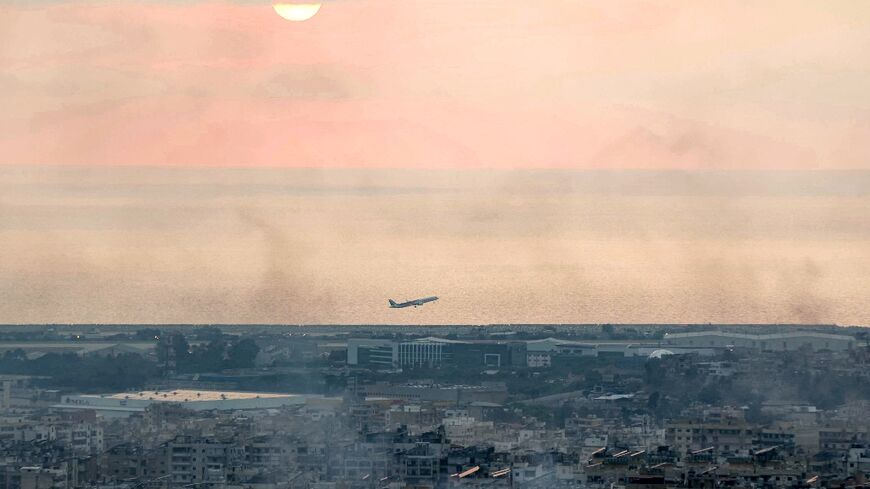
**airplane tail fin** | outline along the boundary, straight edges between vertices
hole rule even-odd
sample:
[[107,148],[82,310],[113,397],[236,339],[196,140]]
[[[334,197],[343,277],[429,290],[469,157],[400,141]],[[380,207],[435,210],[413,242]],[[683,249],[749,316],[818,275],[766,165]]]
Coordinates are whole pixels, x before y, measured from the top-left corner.
[[395,307],[397,304],[394,300],[390,299],[389,298],[389,303],[391,307]]

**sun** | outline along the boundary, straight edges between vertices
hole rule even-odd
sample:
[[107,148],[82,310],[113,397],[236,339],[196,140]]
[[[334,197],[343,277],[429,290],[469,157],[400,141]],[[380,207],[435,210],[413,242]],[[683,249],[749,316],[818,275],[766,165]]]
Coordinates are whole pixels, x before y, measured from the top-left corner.
[[305,21],[311,19],[321,8],[321,3],[273,3],[273,8],[278,15],[287,20],[294,21]]

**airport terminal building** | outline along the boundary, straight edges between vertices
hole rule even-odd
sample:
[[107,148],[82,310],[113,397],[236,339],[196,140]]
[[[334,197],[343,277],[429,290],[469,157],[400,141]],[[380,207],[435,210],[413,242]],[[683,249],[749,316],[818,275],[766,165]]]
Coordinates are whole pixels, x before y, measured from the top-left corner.
[[388,339],[350,338],[347,344],[347,362],[349,366],[374,369],[393,369],[415,367],[459,366],[473,368],[498,368],[524,366],[532,368],[547,368],[553,366],[553,358],[584,357],[644,358],[666,354],[696,354],[702,356],[712,356],[724,349],[750,349],[760,351],[796,351],[804,349],[815,351],[846,351],[856,347],[856,338],[850,335],[821,333],[812,331],[771,334],[750,334],[715,331],[666,334],[662,339],[650,339],[638,341],[574,340],[548,338],[524,341],[500,341],[478,340],[460,341],[430,337],[404,341]]
[[524,342],[478,341],[459,341],[440,338],[429,337],[406,341],[399,341],[384,339],[348,339],[348,364],[354,366],[389,369],[396,368],[422,366],[439,366],[443,365],[498,368],[513,365],[526,365],[526,346]]
[[853,336],[812,332],[813,331],[760,335],[710,331],[706,332],[672,333],[666,335],[663,340],[663,347],[702,348],[741,348],[768,351],[795,351],[808,348],[813,351],[845,351],[855,347],[856,340]]

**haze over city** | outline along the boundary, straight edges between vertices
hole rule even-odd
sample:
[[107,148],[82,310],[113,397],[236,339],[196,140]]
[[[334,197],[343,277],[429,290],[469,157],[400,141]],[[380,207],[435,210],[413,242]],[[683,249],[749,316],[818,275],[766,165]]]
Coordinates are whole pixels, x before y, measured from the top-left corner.
[[0,0],[0,489],[870,489],[870,89],[870,1],[494,0]]

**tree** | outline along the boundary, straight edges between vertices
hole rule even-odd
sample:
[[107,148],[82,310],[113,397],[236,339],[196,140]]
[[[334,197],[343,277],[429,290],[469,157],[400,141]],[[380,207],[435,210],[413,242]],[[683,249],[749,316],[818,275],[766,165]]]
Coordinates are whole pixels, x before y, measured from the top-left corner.
[[88,391],[107,390],[121,390],[141,386],[150,378],[157,375],[157,366],[140,355],[127,353],[115,356],[103,356],[93,355],[82,357],[73,353],[49,353],[33,360],[16,359],[14,364],[8,365],[5,354],[0,364],[0,370],[25,374],[50,377],[54,385],[70,386],[76,389]]
[[9,350],[4,353],[3,358],[3,362],[18,362],[27,360],[26,354],[24,350],[20,348],[13,350]]
[[722,397],[721,393],[717,385],[711,383],[704,386],[700,391],[698,396],[699,400],[705,403],[710,404],[715,404],[721,401]]
[[158,339],[161,335],[161,330],[156,328],[145,328],[137,330],[134,336],[136,339],[143,340],[151,340]]
[[189,355],[189,345],[184,335],[180,333],[173,333],[160,337],[157,346],[157,355],[158,359],[161,363],[165,363],[171,356],[179,364],[184,362]]
[[647,408],[652,411],[654,411],[657,409],[661,395],[659,391],[654,391],[649,397],[647,401]]
[[210,342],[204,347],[198,348],[193,355],[193,361],[191,367],[192,371],[196,371],[200,372],[207,371],[218,371],[224,368],[226,358],[228,354],[226,344],[223,340],[217,339]]
[[654,358],[647,361],[644,365],[644,380],[648,385],[659,386],[665,383],[666,371],[662,365],[662,360]]
[[196,339],[214,341],[223,338],[223,333],[221,329],[216,327],[210,326],[203,326],[195,329],[193,334]]
[[603,381],[603,376],[599,371],[595,370],[589,370],[585,375],[585,381],[587,386],[592,387],[599,384]]
[[255,360],[260,350],[255,341],[249,338],[245,338],[230,346],[228,353],[228,368],[248,368],[255,366]]
[[347,361],[347,350],[334,350],[329,352],[328,357],[328,362],[334,363],[345,364]]

